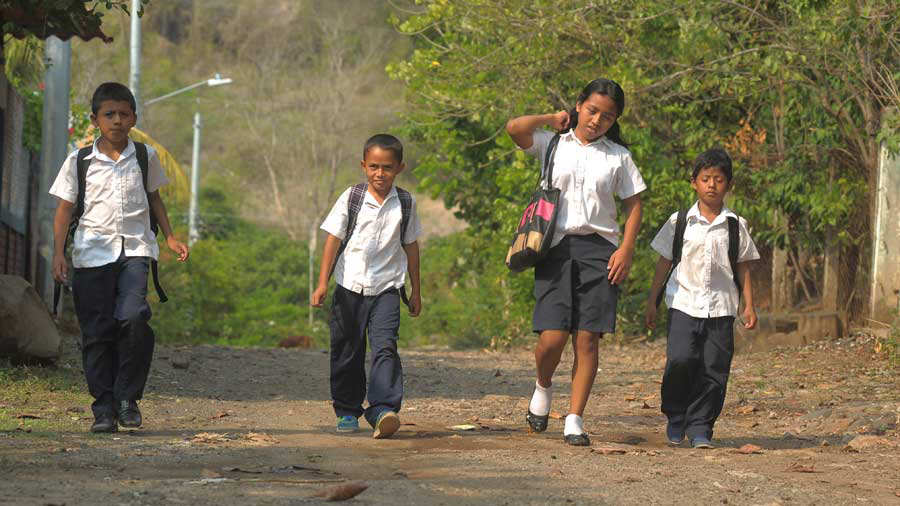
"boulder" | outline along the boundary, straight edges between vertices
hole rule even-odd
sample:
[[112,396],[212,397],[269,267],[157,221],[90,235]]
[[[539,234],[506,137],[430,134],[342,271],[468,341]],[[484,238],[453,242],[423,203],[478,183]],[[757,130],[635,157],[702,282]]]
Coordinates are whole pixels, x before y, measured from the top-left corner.
[[18,360],[31,361],[51,361],[59,358],[61,351],[61,337],[54,321],[46,305],[31,285],[21,277],[8,275],[0,275],[0,355]]

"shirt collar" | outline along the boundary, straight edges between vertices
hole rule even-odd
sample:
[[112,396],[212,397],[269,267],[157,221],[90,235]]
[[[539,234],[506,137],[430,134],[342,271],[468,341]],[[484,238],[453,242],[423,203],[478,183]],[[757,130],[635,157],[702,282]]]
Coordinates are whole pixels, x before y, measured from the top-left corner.
[[368,185],[365,192],[365,199],[371,199],[372,202],[380,207],[387,203],[390,199],[395,198],[399,198],[396,189],[396,185],[392,185],[391,189],[388,194],[385,198],[383,203],[379,205],[375,198],[368,190]]
[[585,144],[580,141],[574,134],[574,127],[561,135],[561,140],[571,141],[576,143],[580,146],[591,146],[596,145],[600,143],[608,143],[610,142],[605,135],[600,137],[589,143]]
[[[714,225],[724,221],[730,217],[737,219],[737,215],[726,206],[724,204],[722,209],[718,216],[713,221],[710,225]],[[688,220],[692,218],[696,221],[702,221],[706,222],[706,219],[701,216],[699,209],[699,200],[688,210],[686,216]]]
[[[100,139],[99,137],[93,141],[91,153],[84,158],[87,159],[91,159],[101,155],[105,158],[111,161],[111,159],[100,151],[97,146]],[[129,138],[128,143],[126,147],[120,155],[119,161],[126,159],[130,155],[134,154],[135,150],[133,141]]]

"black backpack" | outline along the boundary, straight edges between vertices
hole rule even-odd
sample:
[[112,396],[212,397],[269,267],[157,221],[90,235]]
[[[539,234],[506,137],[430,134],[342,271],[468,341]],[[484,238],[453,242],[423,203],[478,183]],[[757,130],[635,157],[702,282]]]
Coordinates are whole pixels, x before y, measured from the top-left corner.
[[[70,237],[73,237],[85,208],[85,191],[87,170],[90,163],[87,157],[93,150],[93,146],[88,146],[79,149],[76,160],[77,176],[77,198],[67,233],[63,250],[65,251]],[[133,141],[136,159],[141,170],[143,186],[146,192],[149,165],[147,148],[145,144]],[[161,303],[167,302],[168,298],[161,285],[158,278],[158,261],[151,259],[150,265],[155,289]],[[158,224],[155,216],[149,206],[149,192],[147,196],[150,227],[155,236],[158,235]],[[61,285],[57,282],[54,292],[54,310],[58,307]]]
[[[351,186],[348,201],[348,219],[345,236],[341,243],[336,255],[329,274],[329,279],[333,272],[339,258],[345,249],[355,229],[357,218],[362,206],[368,186],[367,182]],[[412,198],[409,192],[399,187],[395,187],[397,191],[398,196],[401,206],[401,247],[405,242],[405,234],[411,216]],[[409,302],[405,292],[405,288],[401,288],[400,293],[404,304],[409,305]]]
[[[687,210],[683,209],[678,211],[675,228],[672,249],[672,265],[658,294],[656,300],[657,307],[662,300],[668,282],[681,259],[686,225],[686,220]],[[739,242],[740,236],[738,218],[727,216],[728,228],[728,255],[729,261],[733,275],[733,280],[738,290],[738,297],[740,297],[742,289],[737,272],[737,263],[739,251]]]

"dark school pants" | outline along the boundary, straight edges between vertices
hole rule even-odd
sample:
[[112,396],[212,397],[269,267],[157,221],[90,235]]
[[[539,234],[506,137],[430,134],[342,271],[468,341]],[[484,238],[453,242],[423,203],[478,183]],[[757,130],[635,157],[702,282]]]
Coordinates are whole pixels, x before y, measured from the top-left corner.
[[89,391],[95,400],[92,405],[93,415],[114,414],[116,401],[141,399],[149,372],[154,346],[154,335],[148,323],[152,313],[146,299],[148,274],[150,259],[146,257],[126,257],[123,253],[115,262],[98,267],[74,269],[72,283],[75,308],[82,334],[82,350],[83,366]]
[[675,309],[669,309],[670,315],[667,345],[667,359],[661,387],[661,409],[671,421],[683,424],[686,436],[691,439],[697,436],[712,437],[714,423],[722,411],[734,348],[733,331],[734,317],[695,318]]
[[[363,415],[373,427],[379,415],[386,411],[399,412],[403,394],[403,374],[397,346],[400,317],[400,297],[398,289],[390,289],[375,296],[364,296],[337,285],[333,298],[332,313],[330,322],[331,340],[331,358],[330,385],[334,411],[338,417],[350,415],[356,417]],[[368,390],[365,372],[366,338],[369,342],[371,359],[368,384]],[[369,406],[362,409],[362,401],[367,397]]]

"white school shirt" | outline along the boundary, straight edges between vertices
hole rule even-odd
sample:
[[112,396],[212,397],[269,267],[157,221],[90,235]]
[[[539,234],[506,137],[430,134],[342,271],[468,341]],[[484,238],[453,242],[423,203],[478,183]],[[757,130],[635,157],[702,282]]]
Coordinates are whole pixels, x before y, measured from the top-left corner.
[[[150,208],[146,193],[155,191],[168,182],[156,151],[148,144],[148,171],[146,192],[143,184],[141,171],[136,158],[134,144],[130,139],[126,148],[116,162],[98,150],[96,140],[91,153],[85,158],[89,163],[86,174],[84,211],[74,235],[73,246],[73,267],[78,268],[99,267],[116,261],[124,248],[125,256],[158,258],[159,250],[156,237],[150,229]],[[77,169],[77,149],[64,161],[49,193],[61,199],[76,204],[78,190]]]
[[[396,188],[392,187],[383,203],[379,204],[370,193],[366,191],[350,240],[335,265],[334,274],[337,283],[348,290],[367,296],[377,295],[388,289],[403,287],[408,266],[406,252],[400,245],[402,216],[401,205]],[[320,229],[344,241],[349,218],[348,207],[350,187],[338,199],[322,224]],[[416,210],[416,203],[413,197],[409,220],[404,238],[406,244],[414,243],[423,231]]]
[[[727,217],[738,218],[739,234],[738,263],[759,259],[759,254],[748,230],[746,221],[725,206],[711,224],[699,213],[699,206],[696,202],[686,214],[686,224],[681,259],[665,288],[665,299],[668,307],[676,309],[696,318],[709,318],[738,315],[739,296],[728,256],[729,243]],[[651,248],[667,259],[671,261],[677,212],[667,220],[651,243]]]
[[[613,195],[625,199],[646,190],[646,186],[633,160],[629,150],[603,136],[585,145],[570,131],[561,135],[556,149],[553,173],[553,186],[561,190],[556,228],[551,246],[555,246],[567,235],[585,235],[597,233],[615,245],[619,245],[619,228],[616,215],[617,211]],[[543,175],[545,155],[554,133],[544,129],[538,129],[533,134],[533,145],[523,151],[541,159]]]

